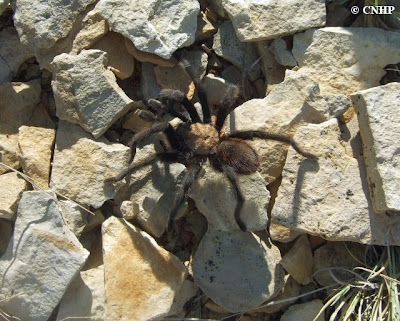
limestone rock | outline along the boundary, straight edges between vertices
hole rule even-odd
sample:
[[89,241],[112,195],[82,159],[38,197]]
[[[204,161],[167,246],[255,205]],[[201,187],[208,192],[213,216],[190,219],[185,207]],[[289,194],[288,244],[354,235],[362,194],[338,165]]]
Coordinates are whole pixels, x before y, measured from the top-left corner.
[[298,237],[298,238],[290,250],[282,257],[281,264],[286,271],[300,284],[305,285],[311,282],[312,269],[313,257],[309,241],[307,235],[304,234]]
[[174,52],[179,48],[190,45],[194,42],[199,4],[197,0],[173,0],[168,2],[160,0],[149,0],[144,2],[136,0],[100,0],[100,12],[106,19],[110,25],[113,31],[120,33],[132,41],[137,49],[147,52],[156,54],[165,59],[169,59]]
[[294,36],[293,54],[300,67],[299,71],[307,75],[319,84],[321,88],[321,92],[325,94],[330,93],[349,94],[362,89],[378,86],[380,80],[385,73],[384,67],[389,64],[394,64],[400,62],[400,34],[376,28],[355,28],[330,27],[322,29],[310,30]]
[[284,82],[276,86],[272,92],[266,97],[262,99],[253,99],[246,102],[234,110],[236,121],[230,125],[232,131],[237,130],[239,131],[252,129],[270,131],[277,133],[285,134],[292,137],[297,128],[308,123],[321,123],[329,118],[328,108],[325,100],[320,93],[318,84],[306,76],[294,71],[287,71]]
[[289,50],[288,50],[286,42],[281,38],[277,38],[273,43],[271,48],[274,54],[277,61],[280,65],[293,67],[297,65],[297,63],[292,54]]
[[[301,286],[297,283],[293,277],[287,274],[284,279],[284,286],[281,293],[274,298],[273,300],[266,303],[260,306],[257,310],[258,311],[270,314],[275,313],[281,310],[285,307],[292,305],[297,299],[299,295],[301,290]],[[281,303],[275,303],[280,301],[286,301]],[[291,298],[294,300],[287,300]]]
[[113,73],[105,68],[107,62],[106,53],[99,50],[83,50],[79,55],[75,56],[66,54],[62,54],[56,57],[51,64],[54,73],[52,85],[54,92],[57,111],[57,115],[60,119],[79,124],[96,138],[100,137],[114,122],[129,110],[133,102],[122,90],[116,83],[116,79]]
[[385,211],[400,211],[400,200],[399,196],[400,184],[400,160],[398,156],[398,151],[400,148],[400,130],[399,123],[400,101],[400,83],[390,83],[386,85],[354,93],[350,96],[356,109],[358,118],[368,178],[368,185],[373,206],[375,211],[384,214]]
[[[291,137],[300,126],[309,123],[319,123],[325,121],[330,117],[327,102],[320,94],[318,85],[306,76],[289,70],[286,75],[285,81],[275,87],[268,96],[262,99],[253,99],[246,102],[237,108],[228,119],[227,129],[231,132],[238,131],[257,130],[280,134]],[[278,141],[255,139],[254,142],[248,141],[255,149],[260,157],[260,172],[268,184],[281,175],[285,160],[288,146]]]
[[285,77],[285,73],[286,69],[276,61],[276,57],[272,51],[272,46],[275,40],[273,41],[265,40],[256,42],[256,47],[260,57],[260,63],[262,72],[265,78],[267,93],[271,92],[271,91],[275,86],[283,81]]
[[298,237],[301,233],[293,230],[284,226],[279,225],[272,223],[271,223],[269,227],[269,233],[272,240],[284,243],[287,243],[292,241]]
[[164,67],[174,67],[178,62],[176,58],[172,56],[170,59],[165,59],[153,53],[150,53],[138,50],[132,42],[132,41],[127,38],[125,38],[125,45],[129,53],[137,60],[141,62],[146,62],[150,63]]
[[[31,119],[35,111],[36,106],[40,100],[41,91],[40,80],[33,80],[26,83],[6,83],[0,86],[0,143],[0,160],[15,169],[19,169],[20,165],[18,157],[18,128],[23,125],[27,125],[31,123]],[[0,165],[0,174],[4,173],[9,170]]]
[[71,30],[65,38],[60,39],[50,48],[36,48],[35,55],[42,69],[44,68],[50,70],[51,66],[50,64],[55,57],[63,53],[66,53],[72,55],[77,55],[82,49],[88,49],[99,39],[108,32],[108,25],[104,18],[102,18],[98,10],[97,6],[91,5],[87,7],[87,9],[78,15],[73,25]]
[[224,79],[220,77],[216,76],[212,74],[208,74],[204,77],[203,81],[203,85],[207,96],[207,100],[210,107],[218,105],[222,104],[221,103],[221,101],[224,96],[229,89],[230,84]]
[[205,307],[213,312],[221,314],[225,314],[229,315],[230,313],[230,312],[219,305],[215,303],[215,302],[210,299],[208,299],[205,303],[204,305]]
[[2,309],[8,313],[23,320],[42,321],[48,319],[60,300],[67,287],[83,265],[89,254],[64,224],[61,214],[58,209],[54,198],[45,191],[32,191],[24,193],[18,207],[18,213],[13,236],[9,244],[7,251],[0,259],[0,267],[2,283],[0,294],[3,299],[17,294],[14,298],[1,302]]
[[319,315],[315,320],[315,318],[323,307],[323,303],[318,299],[312,301],[304,303],[292,305],[282,316],[280,320],[283,321],[296,321],[300,320],[305,321],[324,321],[324,317],[323,314]]
[[279,265],[280,255],[278,248],[271,244],[267,245],[252,233],[239,231],[223,232],[209,227],[196,252],[192,262],[194,280],[205,294],[222,307],[231,312],[242,312],[256,307],[268,299],[277,295],[282,290],[284,274],[282,267]]
[[[57,0],[19,0],[12,3],[14,14],[14,22],[20,36],[22,43],[28,43],[34,47],[41,48],[50,48],[60,39],[66,37],[71,29],[74,22],[78,15],[90,4],[96,0],[76,0],[65,2],[61,2]],[[37,19],[32,19],[32,17],[41,17]]]
[[50,169],[52,153],[55,137],[55,130],[53,129],[28,126],[21,126],[19,129],[19,156],[22,167],[25,174],[32,178],[35,183],[45,190],[49,188]]
[[315,280],[322,286],[327,286],[337,281],[333,280],[332,273],[336,279],[346,282],[354,278],[354,274],[347,272],[358,266],[365,261],[365,246],[357,243],[347,242],[330,242],[317,249],[314,253],[314,260],[313,271]]
[[227,12],[232,22],[240,41],[257,41],[269,39],[273,39],[315,27],[320,27],[325,25],[326,13],[325,1],[321,0],[310,0],[298,2],[290,0],[276,2],[252,0],[222,0],[223,7]]
[[[160,237],[163,233],[167,225],[172,208],[174,198],[185,173],[185,167],[183,164],[175,163],[168,164],[161,161],[158,161],[150,165],[139,169],[126,178],[129,184],[129,189],[127,197],[130,201],[131,206],[128,211],[133,213],[137,221],[144,230],[155,237]],[[134,161],[138,162],[152,154],[156,153],[155,146],[159,149],[157,138],[154,137],[144,142],[143,146],[137,149]],[[184,202],[182,209],[187,208]],[[123,201],[127,198],[122,197]]]
[[149,99],[158,97],[161,91],[161,89],[157,82],[157,78],[154,70],[154,66],[150,63],[149,63],[143,62],[145,63],[142,63],[141,73],[142,79],[146,79],[146,81],[142,81],[141,84],[141,91],[143,95],[143,99],[147,100]]
[[130,220],[134,219],[139,211],[138,204],[134,204],[132,201],[128,200],[129,201],[122,201],[122,202],[119,207],[113,210],[116,211],[118,215],[115,216],[119,216],[125,219],[126,220]]
[[203,79],[206,74],[208,61],[208,56],[204,51],[200,50],[186,50],[181,53],[180,59],[186,61],[190,66],[193,71],[195,77],[199,79]]
[[183,71],[180,66],[176,65],[175,67],[170,68],[158,66],[154,66],[154,72],[156,76],[157,82],[160,87],[164,89],[166,88],[171,89],[178,89],[185,93],[189,97],[193,96],[194,89],[194,85],[191,85],[193,81],[188,74]]
[[86,318],[90,317],[90,320],[97,321],[104,321],[105,305],[104,271],[104,265],[99,265],[100,266],[80,272],[76,278],[72,282],[63,296],[57,316],[57,321],[63,320],[66,318]]
[[119,320],[123,321],[140,320],[147,320],[167,316],[173,304],[174,298],[180,291],[186,275],[186,269],[179,259],[162,248],[158,246],[154,239],[144,232],[121,219],[112,216],[102,225],[105,278],[106,304],[106,316],[103,320]]
[[182,313],[184,310],[184,305],[199,292],[199,290],[197,286],[191,281],[187,279],[185,279],[179,291],[179,293],[176,293],[173,304],[169,312],[168,313],[169,316],[175,315],[179,315],[183,317],[185,315]]
[[283,173],[283,177],[271,216],[274,223],[286,226],[293,229],[322,237],[329,240],[344,240],[372,244],[400,244],[400,238],[398,233],[391,233],[400,227],[399,223],[389,215],[379,215],[374,212],[367,195],[368,191],[362,166],[357,159],[347,155],[345,149],[339,140],[340,132],[337,120],[333,119],[318,125],[311,125],[305,126],[298,130],[294,138],[300,145],[304,149],[319,157],[318,161],[305,159],[290,148]]
[[110,182],[105,182],[106,179],[114,177],[126,167],[130,156],[129,148],[119,143],[111,143],[103,137],[96,140],[89,134],[82,130],[79,126],[60,121],[57,133],[52,172],[51,173],[51,187],[56,191],[83,205],[88,205],[98,209],[105,201],[114,197],[117,191],[123,185],[123,181],[113,184]]
[[81,233],[86,232],[101,224],[105,219],[102,213],[98,210],[93,212],[89,212],[84,209],[77,204],[71,201],[67,200],[63,200],[58,202],[61,209],[66,223],[69,228],[76,236],[78,238],[83,234]]
[[138,116],[140,110],[146,109],[146,107],[143,101],[136,101],[135,104],[136,109],[133,111],[129,113],[124,117],[122,125],[122,128],[127,129],[128,129],[134,133],[144,130],[148,128],[149,128],[150,123],[142,119]]
[[125,45],[125,38],[120,34],[113,32],[109,32],[98,41],[90,48],[94,49],[98,49],[107,52],[108,60],[107,66],[115,73],[117,77],[121,79],[125,79],[129,77],[133,74],[134,68],[134,58],[128,52]]
[[350,105],[350,101],[348,97],[346,95],[340,94],[327,94],[323,96],[328,106],[329,115],[333,117],[340,117],[348,109]]
[[17,73],[18,69],[23,62],[29,58],[33,57],[34,53],[32,49],[29,45],[25,45],[21,43],[16,29],[13,27],[7,27],[0,31],[0,84],[11,81],[13,76]]
[[[210,166],[204,166],[201,173],[196,181],[194,182],[189,190],[188,196],[194,200],[199,211],[207,218],[209,226],[211,226],[215,229],[227,232],[240,229],[234,217],[237,201],[232,185],[224,174],[217,171]],[[269,201],[269,194],[264,181],[258,172],[248,175],[238,175],[239,187],[242,191],[245,199],[240,218],[246,226],[247,230],[252,231],[262,230],[266,228],[268,221],[268,217],[266,208]]]
[[199,40],[204,40],[211,37],[217,32],[217,28],[216,28],[214,23],[209,19],[208,20],[207,14],[202,11],[200,11],[200,13],[198,17],[197,18],[197,28],[195,36],[197,42]]
[[237,37],[234,29],[230,21],[225,21],[219,28],[217,33],[214,37],[213,48],[216,54],[229,61],[243,72],[247,73],[251,81],[253,81],[260,77],[260,70],[258,64],[253,65],[259,57],[255,46],[251,43],[242,43]]
[[24,191],[28,190],[28,183],[23,179],[18,177],[18,174],[14,172],[11,172],[0,175],[0,218],[9,220],[14,221],[16,216],[17,208],[18,203]]

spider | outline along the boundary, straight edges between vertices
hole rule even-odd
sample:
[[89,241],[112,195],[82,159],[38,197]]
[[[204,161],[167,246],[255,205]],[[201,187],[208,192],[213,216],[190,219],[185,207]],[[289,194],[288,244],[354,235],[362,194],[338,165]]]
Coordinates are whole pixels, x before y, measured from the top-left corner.
[[[232,186],[237,200],[234,217],[240,229],[246,232],[246,226],[241,219],[241,212],[245,199],[238,183],[237,175],[255,173],[260,165],[259,157],[256,151],[245,141],[257,138],[275,140],[289,144],[300,154],[308,158],[314,158],[314,156],[300,149],[291,138],[281,135],[256,130],[244,131],[238,131],[228,134],[223,133],[223,125],[229,114],[238,106],[239,90],[237,86],[231,85],[222,99],[221,104],[216,113],[215,117],[212,117],[205,92],[200,79],[196,78],[188,63],[182,62],[180,64],[184,71],[193,79],[198,95],[202,110],[202,120],[191,101],[180,90],[163,89],[157,99],[151,99],[146,102],[148,110],[139,110],[138,117],[151,123],[150,127],[134,135],[129,145],[132,151],[132,159],[134,159],[137,144],[156,133],[165,133],[164,138],[160,142],[165,152],[153,154],[139,162],[132,161],[129,167],[111,180],[119,181],[129,174],[140,168],[151,164],[158,159],[168,162],[177,162],[186,165],[186,171],[181,185],[174,199],[167,228],[171,232],[177,211],[187,196],[188,190],[199,174],[203,163],[208,159],[214,169],[225,174]],[[168,113],[182,121],[176,128],[172,127],[169,122],[163,120],[162,116]],[[174,109],[174,104],[180,104],[189,113],[189,118]]]

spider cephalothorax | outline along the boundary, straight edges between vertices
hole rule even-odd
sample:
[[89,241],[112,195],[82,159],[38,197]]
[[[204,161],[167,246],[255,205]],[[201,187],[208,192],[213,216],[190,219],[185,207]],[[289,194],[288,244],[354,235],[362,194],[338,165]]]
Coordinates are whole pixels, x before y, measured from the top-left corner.
[[[147,102],[148,110],[139,111],[139,117],[151,123],[150,127],[134,135],[130,144],[134,158],[137,143],[157,133],[165,133],[165,138],[161,142],[165,152],[155,154],[137,163],[133,161],[129,167],[113,180],[118,181],[139,168],[152,163],[158,159],[169,162],[176,162],[183,163],[186,167],[186,172],[180,189],[175,197],[168,225],[168,230],[172,228],[175,216],[186,195],[189,188],[198,175],[202,165],[207,158],[215,169],[224,173],[232,185],[238,201],[234,215],[238,225],[244,232],[247,228],[240,217],[244,197],[237,179],[237,174],[249,174],[257,171],[260,163],[257,153],[245,140],[256,138],[277,140],[292,145],[297,152],[307,157],[313,157],[312,155],[301,150],[289,137],[260,131],[239,131],[224,135],[223,125],[227,117],[237,106],[239,90],[233,84],[221,100],[221,104],[216,114],[212,117],[205,93],[200,80],[195,78],[189,64],[182,64],[185,71],[191,76],[195,83],[202,109],[202,120],[194,106],[181,91],[168,89],[162,91],[157,100],[153,98]],[[182,121],[177,127],[172,127],[168,122],[163,120],[162,116],[168,113],[178,118]],[[189,114],[189,118],[174,109],[175,104],[181,104]]]

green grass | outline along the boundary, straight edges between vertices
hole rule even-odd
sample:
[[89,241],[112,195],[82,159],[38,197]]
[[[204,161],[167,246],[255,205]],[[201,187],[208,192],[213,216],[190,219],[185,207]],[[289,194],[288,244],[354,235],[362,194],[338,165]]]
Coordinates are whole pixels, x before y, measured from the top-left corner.
[[332,291],[320,313],[314,320],[320,315],[326,313],[326,320],[333,321],[396,321],[400,320],[400,313],[399,290],[400,282],[398,281],[400,274],[400,248],[393,246],[383,247],[373,246],[367,255],[367,263],[363,266],[357,267],[350,272],[355,276],[350,282],[342,282],[336,278],[334,278],[338,285],[336,289]]

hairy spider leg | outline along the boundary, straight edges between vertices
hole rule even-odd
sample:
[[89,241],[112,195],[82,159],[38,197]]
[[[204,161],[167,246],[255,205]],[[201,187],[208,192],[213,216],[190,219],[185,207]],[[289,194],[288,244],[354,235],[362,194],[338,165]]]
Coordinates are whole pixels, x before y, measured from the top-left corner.
[[308,158],[314,159],[317,157],[316,156],[312,154],[302,150],[295,142],[292,138],[283,135],[265,132],[263,131],[254,130],[250,131],[239,131],[229,134],[227,137],[239,138],[245,140],[252,140],[253,138],[257,138],[274,140],[289,144],[295,149],[297,153]]
[[160,95],[160,99],[168,106],[170,110],[173,110],[173,105],[174,103],[178,103],[182,105],[187,111],[188,112],[192,122],[197,123],[201,122],[200,116],[197,112],[196,108],[194,107],[193,103],[190,102],[182,91],[178,90],[169,89],[165,89],[161,91]]
[[203,116],[203,123],[211,124],[211,113],[207,98],[205,89],[201,81],[200,77],[197,77],[192,67],[188,61],[184,60],[180,61],[180,65],[190,77],[194,82],[200,102],[202,110]]
[[152,111],[146,110],[139,110],[137,114],[139,118],[144,120],[148,122],[155,122],[160,119],[159,117],[155,115]]
[[195,164],[192,165],[187,168],[180,187],[177,192],[174,199],[173,204],[168,223],[167,229],[168,233],[172,231],[174,222],[179,208],[187,196],[188,189],[196,179],[201,171],[202,165],[202,159]]
[[159,159],[166,162],[175,162],[184,163],[188,156],[181,152],[171,151],[166,151],[168,152],[155,153],[135,163],[132,162],[125,170],[120,173],[114,178],[108,179],[115,182],[121,180],[128,175],[141,168],[152,164]]
[[241,190],[238,183],[236,171],[233,168],[227,165],[221,165],[221,168],[223,172],[228,179],[232,187],[235,194],[237,200],[237,204],[235,210],[234,217],[238,225],[242,231],[246,231],[247,230],[246,226],[241,219],[241,213],[245,199]]
[[219,159],[217,155],[212,155],[208,157],[208,158],[213,168],[223,173],[228,179],[230,183],[233,188],[233,191],[237,200],[237,203],[235,208],[234,217],[237,224],[242,231],[246,231],[247,229],[245,223],[241,219],[241,213],[245,199],[237,178],[237,174],[234,168],[224,163]]
[[159,117],[160,117],[168,113],[172,114],[171,115],[180,119],[184,122],[188,122],[189,120],[187,117],[173,109],[173,103],[169,102],[164,96],[164,101],[165,105],[161,102],[155,99],[150,99],[146,102],[146,106],[155,114]]
[[167,107],[162,103],[159,101],[155,99],[151,98],[152,99],[146,100],[144,102],[145,104],[150,111],[151,112],[158,117],[160,117],[165,114],[168,113]]
[[207,98],[204,87],[200,84],[195,87],[198,88],[198,95],[202,109],[203,117],[203,123],[210,124],[211,122],[211,113]]
[[170,125],[165,129],[164,133],[167,139],[166,140],[160,140],[160,142],[165,151],[176,150],[180,150],[181,146],[184,144],[182,139],[179,140],[174,129],[173,129],[171,125]]
[[222,99],[221,104],[218,110],[217,115],[215,126],[219,132],[221,130],[228,115],[237,107],[238,107],[238,102],[239,90],[237,86],[232,84],[233,85],[230,85],[227,91]]
[[149,128],[140,132],[139,132],[133,136],[128,145],[130,147],[131,151],[131,156],[130,160],[131,162],[134,158],[136,154],[136,148],[137,144],[151,136],[156,133],[165,131],[170,125],[168,122],[157,122],[153,124]]

